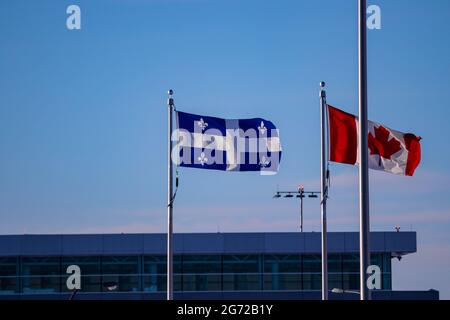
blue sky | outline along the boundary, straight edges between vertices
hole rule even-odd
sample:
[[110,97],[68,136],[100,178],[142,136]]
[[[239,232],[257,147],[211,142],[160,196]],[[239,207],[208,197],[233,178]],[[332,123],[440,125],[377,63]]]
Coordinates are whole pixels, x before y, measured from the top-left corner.
[[[178,110],[227,118],[263,117],[274,122],[279,128],[284,152],[279,175],[268,177],[247,173],[233,173],[180,169],[180,187],[175,208],[175,232],[298,231],[299,207],[295,200],[273,200],[272,195],[276,188],[294,188],[302,182],[308,189],[318,189],[320,171],[318,82],[326,80],[329,103],[353,113],[357,113],[357,62],[356,1],[311,1],[160,0],[30,1],[17,0],[0,2],[0,222],[0,234],[55,233],[164,232],[166,191],[166,91],[173,87]],[[382,30],[369,31],[369,118],[394,129],[422,136],[423,161],[412,179],[371,171],[371,230],[393,230],[395,225],[418,232],[418,252],[394,263],[394,289],[439,289],[443,298],[450,298],[450,197],[446,196],[450,178],[450,158],[448,125],[450,90],[450,47],[449,40],[450,2],[446,0],[371,1],[382,9]],[[329,231],[358,231],[357,168],[332,163],[332,183],[329,216]],[[310,200],[305,203],[305,231],[320,231],[319,201]],[[70,31],[66,28],[66,9],[71,3],[81,6],[82,30]]]

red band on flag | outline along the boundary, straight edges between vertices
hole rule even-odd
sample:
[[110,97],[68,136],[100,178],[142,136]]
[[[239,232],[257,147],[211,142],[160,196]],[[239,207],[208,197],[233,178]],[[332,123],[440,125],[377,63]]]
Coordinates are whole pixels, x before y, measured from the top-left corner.
[[405,144],[408,151],[408,155],[407,164],[406,168],[405,175],[409,176],[413,176],[416,168],[417,168],[420,163],[421,159],[421,144],[420,146],[421,137],[418,137],[413,134],[408,133],[404,135]]
[[343,111],[328,105],[329,127],[329,160],[335,162],[344,163],[354,165],[357,161],[357,150],[358,142],[356,117]]

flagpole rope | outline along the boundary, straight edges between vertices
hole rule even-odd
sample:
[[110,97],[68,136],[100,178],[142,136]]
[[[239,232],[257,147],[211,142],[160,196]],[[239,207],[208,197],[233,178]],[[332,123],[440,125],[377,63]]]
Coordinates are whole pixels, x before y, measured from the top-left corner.
[[326,171],[325,176],[326,184],[324,190],[323,201],[322,199],[321,204],[326,201],[329,197],[329,189],[331,186],[330,166],[329,155],[329,149],[330,143],[329,138],[330,140],[329,129],[329,122],[328,109],[328,105],[326,99],[326,97],[323,97],[325,106],[324,110],[325,114],[325,118],[326,128],[325,127],[326,133],[327,152]]
[[[170,202],[169,201],[168,207],[172,206],[175,200],[177,194],[179,183],[179,175],[178,164],[176,165],[175,174],[175,190]],[[176,121],[177,125],[176,124],[177,129],[178,129],[179,125],[178,124],[178,118],[177,111],[174,101],[172,104],[173,111],[175,111],[176,119],[175,117]],[[177,138],[179,142],[179,134],[178,130],[177,131]]]

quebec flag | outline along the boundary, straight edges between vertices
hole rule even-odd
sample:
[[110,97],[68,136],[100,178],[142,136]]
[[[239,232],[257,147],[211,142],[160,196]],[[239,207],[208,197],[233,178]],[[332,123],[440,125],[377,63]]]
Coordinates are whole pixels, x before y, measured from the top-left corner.
[[230,120],[181,112],[176,111],[177,128],[171,137],[175,142],[175,147],[172,152],[172,161],[177,165],[183,167],[228,171],[257,171],[264,175],[276,174],[278,171],[282,152],[278,130],[272,122],[259,118],[252,119]]

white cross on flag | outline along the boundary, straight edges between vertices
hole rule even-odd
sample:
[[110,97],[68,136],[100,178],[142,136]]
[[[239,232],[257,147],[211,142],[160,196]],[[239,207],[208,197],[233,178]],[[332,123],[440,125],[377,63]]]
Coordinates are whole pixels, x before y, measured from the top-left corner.
[[[400,175],[413,176],[415,170],[419,164],[421,159],[421,149],[420,142],[421,138],[411,133],[403,133],[374,122],[368,120],[368,139],[369,155],[368,160],[370,169],[380,170]],[[331,161],[355,165],[359,164],[358,153],[358,117],[328,105],[329,132],[329,160]]]

